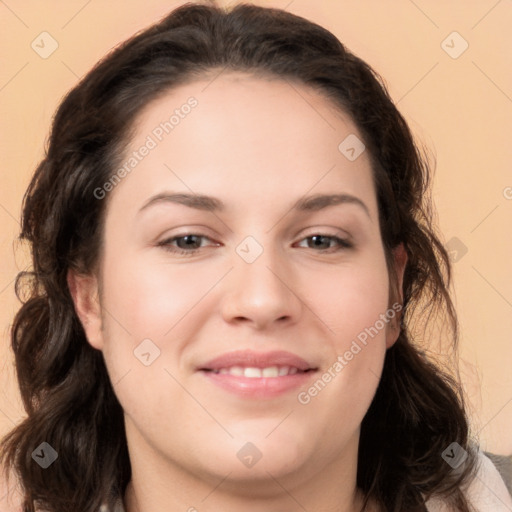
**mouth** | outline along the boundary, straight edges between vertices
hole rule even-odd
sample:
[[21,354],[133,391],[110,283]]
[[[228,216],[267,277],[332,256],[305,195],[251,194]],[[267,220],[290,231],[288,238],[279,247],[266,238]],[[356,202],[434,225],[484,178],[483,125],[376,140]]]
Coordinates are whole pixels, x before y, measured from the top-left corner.
[[308,362],[304,359],[292,353],[279,351],[263,353],[248,351],[235,351],[218,357],[197,368],[197,371],[204,375],[210,383],[224,390],[243,398],[267,399],[282,395],[306,384],[313,374],[317,373],[318,367]]
[[293,366],[270,366],[262,368],[252,367],[232,366],[232,367],[216,369],[202,369],[202,371],[209,372],[218,375],[231,375],[239,377],[254,378],[275,378],[315,371],[315,369],[310,368],[303,370]]

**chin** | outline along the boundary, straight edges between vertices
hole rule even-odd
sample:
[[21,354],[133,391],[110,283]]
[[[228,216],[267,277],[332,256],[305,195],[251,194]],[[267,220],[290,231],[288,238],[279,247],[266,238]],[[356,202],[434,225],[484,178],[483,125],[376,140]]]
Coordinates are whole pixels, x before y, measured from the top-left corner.
[[293,488],[308,478],[304,470],[306,466],[305,461],[291,460],[287,457],[288,454],[284,451],[270,458],[268,454],[262,456],[260,460],[251,467],[246,467],[238,461],[228,460],[220,461],[213,467],[207,468],[213,482],[217,483],[222,480],[222,490],[247,498],[271,498],[282,492],[282,487]]
[[[217,472],[221,467],[224,475],[230,473],[230,479],[240,482],[246,481],[255,483],[259,480],[266,481],[273,477],[278,478],[287,476],[298,472],[306,465],[309,458],[308,453],[312,452],[305,441],[291,435],[289,430],[283,429],[280,433],[277,429],[269,435],[268,434],[272,430],[258,430],[259,434],[255,435],[253,429],[244,429],[245,435],[236,435],[234,439],[229,442],[229,447],[219,450],[215,457],[218,462],[214,467]],[[275,421],[272,428],[275,428]]]

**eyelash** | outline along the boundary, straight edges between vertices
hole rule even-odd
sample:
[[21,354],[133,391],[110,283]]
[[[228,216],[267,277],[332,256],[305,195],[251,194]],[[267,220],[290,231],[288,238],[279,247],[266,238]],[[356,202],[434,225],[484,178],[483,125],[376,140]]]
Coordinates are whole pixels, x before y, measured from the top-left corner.
[[[182,235],[173,237],[162,241],[157,244],[160,247],[169,252],[186,256],[191,256],[196,254],[202,247],[186,250],[170,245],[174,242],[181,239],[192,236],[210,240],[208,236],[195,233],[189,233]],[[305,240],[311,239],[314,237],[321,237],[329,239],[337,243],[339,247],[337,248],[329,247],[328,249],[324,249],[314,252],[327,253],[331,253],[353,248],[353,244],[346,239],[343,239],[334,235],[330,235],[319,233],[315,233],[302,239],[301,242]]]

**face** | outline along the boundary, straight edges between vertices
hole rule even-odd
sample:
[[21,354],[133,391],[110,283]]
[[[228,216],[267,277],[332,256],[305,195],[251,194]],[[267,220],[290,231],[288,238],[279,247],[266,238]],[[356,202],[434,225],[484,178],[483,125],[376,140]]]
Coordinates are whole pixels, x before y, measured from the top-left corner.
[[[148,105],[137,121],[136,132],[123,161],[126,172],[119,172],[120,182],[104,186],[108,203],[99,277],[69,277],[75,302],[90,344],[102,351],[117,396],[123,408],[132,462],[146,460],[163,469],[177,468],[216,482],[229,473],[232,480],[264,481],[270,473],[282,482],[310,479],[343,464],[354,460],[361,423],[378,385],[386,349],[396,340],[397,307],[389,303],[389,276],[379,228],[377,204],[369,156],[357,142],[363,138],[349,117],[336,111],[326,98],[303,86],[233,73],[181,86]],[[98,292],[98,304],[91,298]]]

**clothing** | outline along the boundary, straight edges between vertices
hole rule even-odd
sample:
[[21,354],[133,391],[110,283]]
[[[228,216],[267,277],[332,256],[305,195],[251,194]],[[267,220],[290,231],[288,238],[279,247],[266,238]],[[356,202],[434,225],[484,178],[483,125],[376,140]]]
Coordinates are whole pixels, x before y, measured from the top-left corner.
[[[466,494],[470,502],[478,512],[512,512],[512,497],[508,490],[502,477],[493,463],[483,452],[479,451],[478,456],[478,471],[475,478],[470,485]],[[428,512],[457,512],[449,509],[440,499],[431,499],[426,504]],[[120,499],[112,512],[126,512]],[[105,510],[100,510],[100,512],[108,512]]]
[[[512,498],[502,477],[493,463],[483,452],[479,451],[478,456],[478,471],[475,478],[471,483],[466,494],[467,498],[473,506],[479,512],[512,512]],[[439,499],[435,499],[427,501],[427,508],[429,512],[456,512],[448,509]]]
[[492,462],[496,467],[500,473],[505,483],[510,494],[512,495],[512,456],[508,456],[498,455],[486,452],[484,452],[485,454]]

